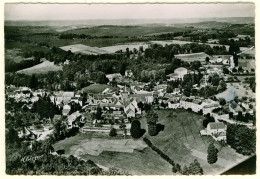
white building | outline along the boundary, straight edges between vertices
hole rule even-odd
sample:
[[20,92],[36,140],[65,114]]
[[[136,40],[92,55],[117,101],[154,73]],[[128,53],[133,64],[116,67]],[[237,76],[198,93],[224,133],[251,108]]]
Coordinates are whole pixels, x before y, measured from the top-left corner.
[[219,141],[224,140],[225,142],[226,138],[226,132],[227,128],[224,124],[223,122],[211,122],[209,123],[208,124],[206,129],[207,133],[207,134],[212,136],[214,140]]

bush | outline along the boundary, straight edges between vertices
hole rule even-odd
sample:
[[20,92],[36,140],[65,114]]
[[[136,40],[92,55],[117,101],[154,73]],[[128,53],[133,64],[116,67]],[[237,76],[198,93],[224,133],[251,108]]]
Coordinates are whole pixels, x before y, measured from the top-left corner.
[[207,153],[208,153],[207,158],[208,163],[211,164],[216,163],[217,159],[218,161],[218,155],[217,157],[218,150],[215,148],[214,143],[211,143],[208,148]]
[[137,139],[143,136],[146,131],[145,129],[141,129],[141,125],[139,121],[138,120],[134,120],[131,124],[130,132],[132,137],[136,139]]
[[109,135],[110,136],[112,137],[117,136],[117,132],[115,128],[111,128]]

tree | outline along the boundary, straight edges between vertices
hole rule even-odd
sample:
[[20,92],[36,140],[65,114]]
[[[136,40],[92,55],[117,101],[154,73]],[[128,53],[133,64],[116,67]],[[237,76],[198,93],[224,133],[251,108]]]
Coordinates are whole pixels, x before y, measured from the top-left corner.
[[38,85],[38,78],[34,75],[36,74],[33,74],[30,81],[30,86],[29,84],[30,88],[35,89],[37,89]]
[[238,121],[243,121],[244,119],[243,120],[244,117],[242,113],[242,111],[239,111],[237,116],[236,119]]
[[239,65],[238,72],[243,72],[243,68],[240,66]]
[[150,124],[156,124],[158,120],[158,114],[153,110],[149,110],[146,115],[147,123]]
[[229,112],[229,119],[232,119],[233,117],[233,112]]
[[141,128],[141,124],[138,120],[134,120],[131,124],[130,132],[132,137],[135,139],[137,139],[143,136],[146,131],[146,130]]
[[218,159],[217,152],[218,154],[218,150],[215,148],[214,143],[211,143],[208,148],[207,153],[208,153],[207,158],[208,163],[211,164],[216,163]]
[[99,120],[103,119],[102,118],[102,108],[99,106],[98,105],[97,111],[95,115],[95,118]]
[[150,136],[156,136],[158,134],[157,129],[157,125],[155,124],[149,124],[148,127],[148,132]]
[[117,132],[115,128],[111,128],[109,135],[109,136],[113,137],[117,135]]
[[219,82],[218,91],[221,92],[223,91],[226,90],[227,86],[226,82],[222,80]]
[[219,85],[220,79],[218,75],[216,74],[215,73],[212,77],[212,85],[214,86],[218,86]]
[[223,69],[223,73],[225,74],[229,74],[229,70],[225,67]]
[[189,170],[190,174],[195,175],[202,175],[203,174],[203,170],[201,166],[200,165],[200,164],[196,158],[191,164],[190,163]]
[[224,106],[226,104],[226,100],[224,98],[220,98],[219,101],[220,105]]
[[209,59],[208,55],[205,59],[206,62],[208,63],[210,59]]

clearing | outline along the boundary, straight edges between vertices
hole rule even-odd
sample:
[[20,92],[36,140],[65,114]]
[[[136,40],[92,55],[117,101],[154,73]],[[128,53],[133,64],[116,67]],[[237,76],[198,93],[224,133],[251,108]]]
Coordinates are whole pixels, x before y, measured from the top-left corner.
[[58,66],[53,63],[55,62],[45,61],[41,63],[32,67],[17,71],[17,73],[23,73],[28,75],[37,74],[44,74],[49,72],[50,71],[58,71],[62,70],[62,66]]

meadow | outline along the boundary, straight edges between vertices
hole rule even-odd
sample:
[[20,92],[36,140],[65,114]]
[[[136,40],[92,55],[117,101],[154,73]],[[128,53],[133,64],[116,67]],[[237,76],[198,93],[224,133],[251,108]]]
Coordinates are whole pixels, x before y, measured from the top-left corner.
[[154,145],[167,154],[174,162],[178,163],[183,166],[188,165],[195,159],[197,159],[201,165],[203,169],[205,174],[220,174],[221,172],[246,158],[242,155],[236,153],[233,149],[228,146],[224,147],[217,142],[215,142],[219,151],[218,156],[218,160],[215,164],[211,164],[211,165],[207,163],[207,151],[209,144],[214,140],[209,136],[200,136],[200,130],[204,128],[202,124],[204,117],[195,113],[184,110],[158,110],[159,120],[158,122],[165,125],[165,129],[156,136],[152,137],[151,136],[147,136],[151,141]]
[[58,71],[62,70],[62,66],[58,66],[53,63],[55,62],[45,61],[41,63],[32,67],[17,71],[17,73],[21,73],[29,75],[36,74],[45,74],[49,72],[50,71]]
[[171,165],[164,160],[159,157],[155,152],[148,148],[142,139],[137,140],[129,139],[119,139],[111,137],[110,138],[107,134],[88,133],[84,134],[80,134],[76,136],[68,138],[64,140],[60,141],[53,146],[55,150],[61,149],[65,150],[65,156],[73,155],[86,160],[92,160],[97,164],[101,164],[106,167],[110,168],[114,167],[127,172],[133,175],[169,175],[173,174],[171,170]]

